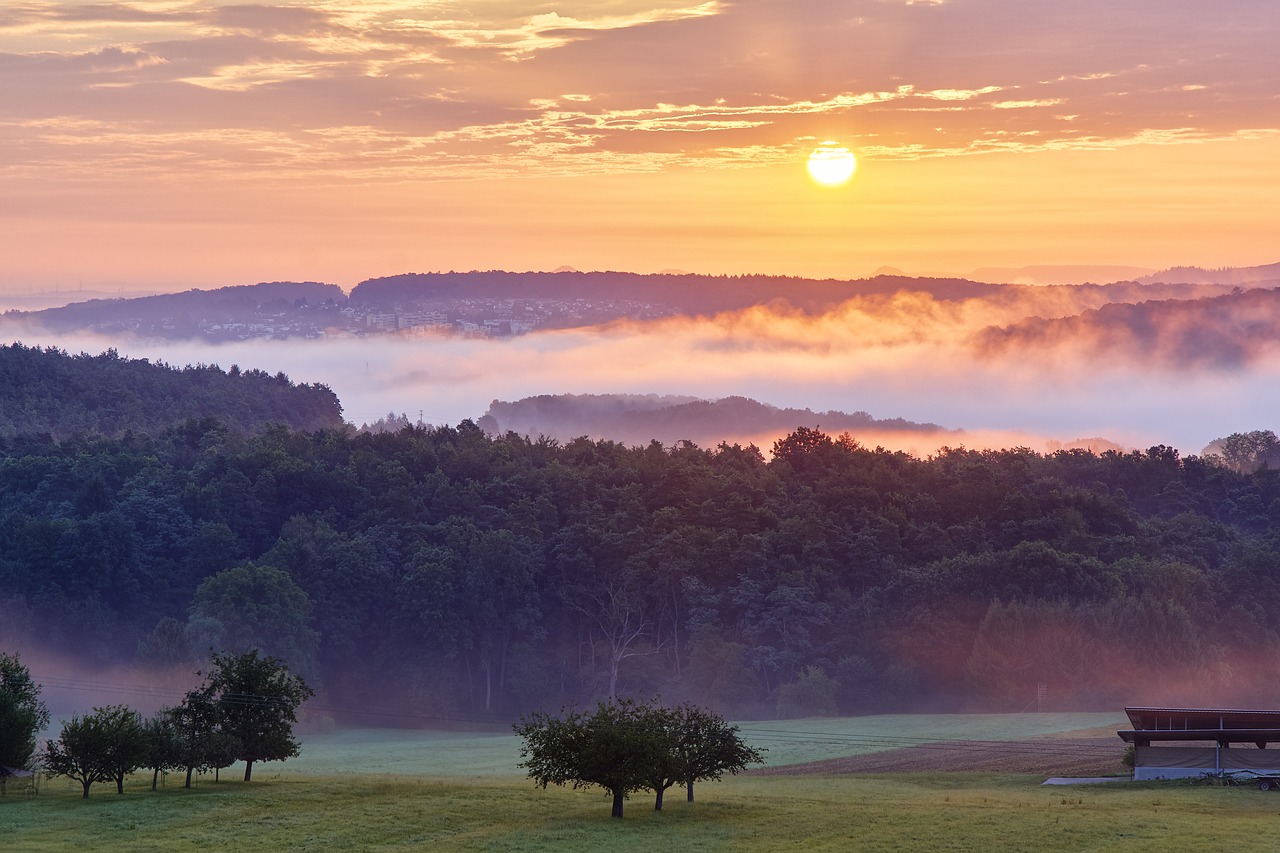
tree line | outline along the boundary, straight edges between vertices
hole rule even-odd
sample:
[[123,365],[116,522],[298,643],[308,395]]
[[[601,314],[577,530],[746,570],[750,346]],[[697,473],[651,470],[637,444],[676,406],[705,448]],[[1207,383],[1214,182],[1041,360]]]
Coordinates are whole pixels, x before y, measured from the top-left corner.
[[[353,720],[369,709],[425,717],[509,720],[536,708],[655,694],[744,718],[919,710],[1022,710],[1046,683],[1046,708],[1112,708],[1129,702],[1273,704],[1280,649],[1280,478],[1269,464],[1182,455],[1168,447],[1122,452],[945,449],[925,459],[802,427],[777,442],[769,459],[755,446],[644,445],[487,434],[474,423],[359,434],[348,428],[302,431],[274,425],[248,435],[205,417],[146,435],[0,438],[0,641],[19,649],[35,642],[93,662],[187,671],[213,648],[237,654],[253,647],[282,659]],[[1232,454],[1270,444],[1235,440]]]
[[176,770],[186,771],[184,787],[191,788],[193,774],[219,770],[241,760],[245,763],[244,781],[249,783],[255,762],[282,760],[298,755],[299,745],[293,736],[297,708],[314,694],[302,678],[289,672],[283,662],[254,650],[237,655],[213,653],[208,674],[200,685],[186,694],[179,705],[161,709],[149,718],[123,704],[94,708],[90,714],[72,716],[39,752],[36,747],[37,737],[49,721],[49,711],[40,696],[41,690],[17,654],[0,653],[0,783],[22,772],[43,773],[51,778],[61,776],[80,783],[86,800],[94,783],[115,783],[118,794],[123,794],[125,777],[143,768],[152,770],[152,790],[156,789],[160,774]]
[[341,426],[341,405],[332,390],[321,384],[294,384],[283,372],[272,375],[257,369],[242,370],[235,364],[227,371],[215,365],[189,365],[183,368],[122,357],[113,348],[98,355],[73,354],[51,347],[43,348],[16,343],[0,346],[0,436],[41,436],[62,439],[77,435],[123,435],[130,432],[152,434],[215,412],[228,429],[251,433],[274,421],[302,430]]

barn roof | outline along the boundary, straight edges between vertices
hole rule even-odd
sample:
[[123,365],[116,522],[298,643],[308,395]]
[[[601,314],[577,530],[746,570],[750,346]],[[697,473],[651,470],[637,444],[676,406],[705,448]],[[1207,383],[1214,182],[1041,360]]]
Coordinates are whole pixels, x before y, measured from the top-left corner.
[[1255,743],[1261,746],[1270,742],[1280,742],[1280,710],[1129,707],[1125,709],[1133,728],[1129,731],[1119,731],[1118,735],[1128,743],[1149,743],[1153,741],[1186,741],[1203,740],[1221,743]]

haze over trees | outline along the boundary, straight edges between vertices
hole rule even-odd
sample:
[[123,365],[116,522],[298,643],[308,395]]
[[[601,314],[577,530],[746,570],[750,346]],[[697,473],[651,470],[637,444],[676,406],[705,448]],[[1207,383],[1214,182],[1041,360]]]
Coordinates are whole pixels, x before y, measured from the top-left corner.
[[[299,754],[300,746],[293,733],[298,707],[315,694],[301,677],[289,671],[284,662],[253,650],[238,654],[214,653],[202,685],[188,692],[179,706],[162,709],[146,720],[136,710],[120,705],[94,708],[91,714],[73,716],[64,723],[58,737],[48,740],[39,758],[41,773],[79,781],[86,800],[94,783],[115,780],[118,795],[124,793],[124,777],[144,767],[152,771],[151,789],[155,791],[160,773],[185,769],[185,788],[191,787],[193,773],[228,767],[236,761],[245,762],[244,781],[249,783],[255,762],[284,760]],[[10,730],[0,728],[0,746],[15,753],[23,744],[9,742]],[[14,694],[39,695],[39,685],[21,685],[16,678]],[[17,658],[0,654],[0,663],[15,664]],[[33,743],[35,733],[17,732]],[[47,723],[48,714],[41,709],[40,723]],[[0,710],[4,709],[5,695],[0,694]]]
[[537,707],[657,695],[740,717],[920,710],[1022,710],[1046,684],[1048,708],[1113,708],[1125,702],[1266,705],[1280,700],[1280,581],[1270,569],[1280,551],[1280,473],[1268,465],[1244,468],[1218,456],[1184,457],[1166,446],[1126,453],[943,450],[928,459],[884,450],[805,426],[777,442],[769,459],[756,447],[541,439],[484,433],[476,424],[359,434],[347,429],[234,431],[207,417],[142,435],[0,438],[0,642],[18,649],[38,635],[43,648],[99,664],[125,662],[186,672],[212,647],[236,655],[253,646],[305,676],[342,715],[394,711],[421,717],[510,718]]

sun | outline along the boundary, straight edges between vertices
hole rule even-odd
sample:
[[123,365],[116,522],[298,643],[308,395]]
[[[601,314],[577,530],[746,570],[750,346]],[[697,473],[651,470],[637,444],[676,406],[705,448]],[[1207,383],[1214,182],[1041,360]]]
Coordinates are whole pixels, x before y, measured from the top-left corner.
[[812,151],[807,162],[807,168],[810,175],[816,182],[824,186],[833,187],[846,183],[853,175],[857,167],[857,162],[853,153],[848,149],[831,140],[827,140]]

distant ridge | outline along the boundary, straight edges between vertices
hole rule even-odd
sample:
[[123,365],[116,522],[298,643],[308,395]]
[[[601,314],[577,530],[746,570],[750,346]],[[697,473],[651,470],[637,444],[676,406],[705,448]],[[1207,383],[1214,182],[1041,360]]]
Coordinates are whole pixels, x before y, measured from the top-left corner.
[[544,436],[564,441],[583,436],[607,439],[630,445],[646,445],[655,439],[668,446],[685,439],[705,448],[754,436],[780,435],[802,426],[818,428],[833,435],[848,431],[857,439],[860,432],[946,432],[961,435],[959,430],[947,430],[933,423],[917,423],[898,418],[878,419],[865,412],[815,412],[809,409],[780,408],[737,395],[714,400],[680,396],[640,395],[563,395],[539,395],[512,402],[494,400],[478,424],[490,434],[513,432],[531,437]]
[[1248,267],[1229,267],[1214,269],[1207,269],[1191,266],[1174,267],[1141,277],[1137,280],[1144,283],[1182,283],[1242,285],[1247,284],[1280,284],[1280,262],[1272,264]]
[[210,290],[193,290],[177,293],[118,299],[96,299],[33,312],[9,312],[13,315],[30,317],[53,331],[67,331],[88,328],[110,331],[111,325],[145,317],[156,320],[171,319],[191,321],[197,313],[212,317],[225,316],[230,319],[278,302],[282,307],[292,307],[300,301],[318,305],[330,300],[338,304],[344,304],[347,298],[338,285],[313,282],[264,282],[259,284],[231,286]]
[[858,296],[889,295],[901,292],[928,292],[936,299],[949,301],[990,296],[999,292],[1002,286],[951,278],[912,278],[904,276],[880,276],[859,280],[822,280],[760,275],[729,276],[646,274],[623,272],[532,272],[474,271],[462,273],[411,273],[371,279],[358,283],[349,296],[352,304],[358,307],[378,306],[387,307],[415,301],[444,301],[469,298],[510,299],[528,298],[569,300],[609,298],[666,305],[686,312],[707,313],[736,310],[781,300],[802,311],[821,312]]
[[1044,285],[1057,285],[1091,283],[1106,283],[1137,280],[1152,273],[1152,269],[1133,266],[1105,265],[1032,265],[1020,267],[986,267],[975,270],[968,277],[976,281],[996,283]]

